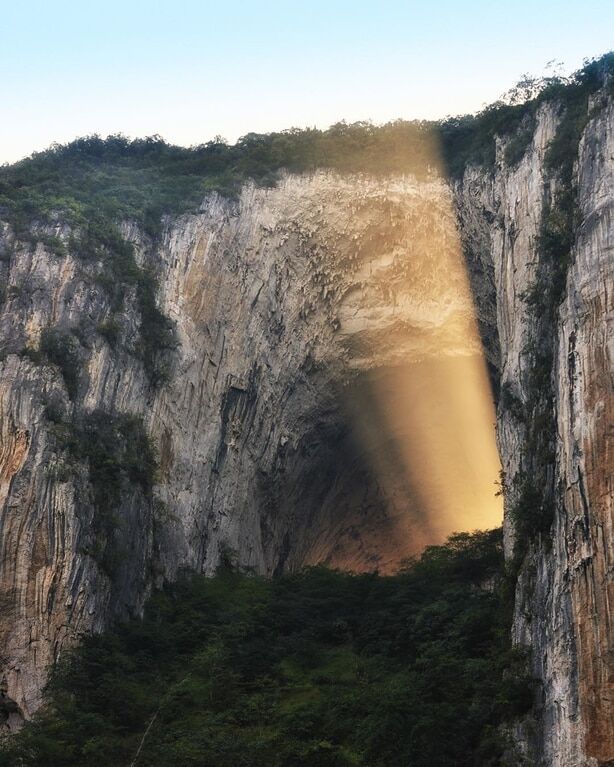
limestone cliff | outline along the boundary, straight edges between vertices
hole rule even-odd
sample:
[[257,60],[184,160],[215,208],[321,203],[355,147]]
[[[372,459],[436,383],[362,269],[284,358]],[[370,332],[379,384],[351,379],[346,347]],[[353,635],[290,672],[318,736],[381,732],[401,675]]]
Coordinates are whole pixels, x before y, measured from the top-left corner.
[[[613,206],[614,111],[611,100],[587,123],[573,168],[578,203],[571,262],[567,272],[560,307],[556,301],[552,320],[544,322],[545,306],[528,298],[533,286],[547,295],[549,275],[539,280],[544,257],[539,248],[546,203],[557,184],[543,160],[561,119],[556,106],[546,105],[539,114],[531,146],[518,166],[509,170],[503,159],[503,144],[498,147],[498,169],[492,177],[470,168],[457,188],[460,217],[475,252],[490,252],[494,273],[501,358],[498,438],[505,477],[507,514],[505,527],[508,556],[514,559],[515,509],[529,498],[523,494],[528,475],[535,475],[548,488],[553,522],[522,552],[517,586],[514,631],[516,641],[531,648],[533,672],[542,685],[534,721],[525,723],[516,733],[530,760],[555,766],[608,765],[614,757],[614,634],[612,630],[613,553],[612,522],[612,413],[613,393],[612,340],[614,267],[612,214]],[[545,473],[540,470],[537,441],[529,435],[536,412],[540,418],[538,432],[553,443],[552,463]],[[545,359],[549,363],[540,379],[535,372]],[[487,214],[476,223],[475,208]],[[529,509],[537,515],[537,502]]]
[[[138,296],[131,288],[111,326],[111,302],[97,261],[80,258],[70,232],[60,224],[51,234],[68,244],[63,255],[19,241],[8,226],[3,235],[7,289],[1,319],[5,344],[0,373],[2,444],[2,637],[5,693],[23,715],[36,709],[47,667],[81,632],[101,629],[114,616],[138,612],[151,587],[187,568],[211,572],[229,551],[245,566],[270,574],[314,561],[356,569],[389,569],[433,539],[397,448],[406,425],[386,403],[402,401],[406,367],[438,354],[426,376],[413,376],[415,398],[425,400],[430,378],[460,374],[480,352],[449,190],[441,180],[379,179],[320,172],[307,176],[287,176],[269,190],[246,185],[235,202],[210,194],[197,213],[167,220],[161,239],[153,243],[137,228],[126,223],[123,235],[135,245],[138,262],[156,268],[160,308],[175,324],[177,345],[165,354],[171,370],[165,382],[153,386],[143,363]],[[131,444],[140,436],[126,416],[142,420],[159,456],[155,485],[149,487],[135,461],[124,471]],[[468,525],[461,516],[471,504],[460,491],[451,512],[455,520],[437,536]],[[109,462],[126,476],[118,492],[112,473],[95,480],[96,464]],[[361,418],[379,400],[380,421],[388,416],[389,425]],[[467,455],[484,449],[469,433]],[[440,493],[443,478],[435,474],[429,495]],[[116,492],[114,509],[104,499]],[[442,422],[440,443],[450,427]],[[492,484],[481,493],[492,497]]]
[[[1,309],[2,357],[0,364],[0,631],[3,708],[10,727],[36,709],[48,667],[83,632],[102,629],[114,617],[138,612],[152,587],[188,568],[212,572],[225,555],[268,575],[316,561],[357,569],[390,569],[446,529],[433,529],[420,493],[447,503],[443,479],[435,474],[427,487],[416,480],[415,460],[398,449],[410,430],[429,432],[420,419],[376,418],[381,401],[394,413],[407,399],[410,380],[412,400],[426,403],[433,380],[464,380],[471,375],[461,361],[480,357],[474,307],[491,370],[500,385],[498,439],[506,487],[506,547],[518,571],[514,638],[532,649],[533,671],[542,684],[534,720],[518,726],[515,736],[528,758],[552,766],[604,765],[614,759],[612,595],[612,377],[611,364],[614,111],[610,102],[592,117],[583,133],[574,170],[579,215],[564,290],[552,317],[538,314],[527,295],[546,278],[539,231],[558,186],[543,159],[562,117],[554,104],[541,106],[528,150],[516,166],[508,164],[500,141],[494,171],[470,166],[459,181],[339,174],[327,171],[284,176],[270,189],[246,184],[235,201],[210,193],[195,214],[165,218],[162,235],[154,241],[130,221],[123,224],[123,237],[134,245],[139,267],[156,272],[158,305],[175,326],[176,348],[159,350],[166,374],[153,382],[144,360],[138,289],[128,285],[118,314],[97,258],[80,258],[71,228],[60,221],[33,247],[5,224],[0,235],[0,271],[7,288]],[[532,474],[545,486],[539,504],[553,508],[552,516],[519,553],[516,510]],[[106,446],[105,460],[125,468],[120,486],[105,488],[119,502],[103,515],[105,482],[92,479],[93,443]],[[143,475],[136,453],[146,452],[139,423],[155,445],[159,466],[156,476]],[[462,496],[450,513],[457,529],[472,526],[462,509],[482,499]],[[465,269],[455,257],[463,243],[475,305],[469,294]],[[548,364],[537,392],[535,371],[545,358]],[[471,431],[461,419],[459,433]]]

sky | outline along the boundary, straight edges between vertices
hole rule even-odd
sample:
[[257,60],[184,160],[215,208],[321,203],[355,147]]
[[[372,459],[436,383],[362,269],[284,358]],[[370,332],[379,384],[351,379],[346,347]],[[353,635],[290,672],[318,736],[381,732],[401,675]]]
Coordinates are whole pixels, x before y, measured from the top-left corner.
[[424,2],[393,0],[260,0],[201,0],[79,0],[0,0],[0,163],[19,159],[54,142],[64,143],[80,135],[121,133],[133,137],[158,134],[177,145],[201,144],[219,134],[231,142],[243,134],[310,126],[325,127],[339,121],[433,118],[473,112],[496,99],[526,73],[540,75],[550,60],[562,62],[565,73],[577,69],[585,59],[614,49],[614,2],[604,0],[556,1],[443,0]]

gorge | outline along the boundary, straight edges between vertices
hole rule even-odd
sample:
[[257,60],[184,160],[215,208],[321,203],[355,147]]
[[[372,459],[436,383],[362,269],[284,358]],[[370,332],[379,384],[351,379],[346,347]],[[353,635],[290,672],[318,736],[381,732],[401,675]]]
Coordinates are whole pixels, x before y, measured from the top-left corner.
[[[315,563],[356,571],[393,572],[402,560],[455,531],[498,526],[500,519],[489,376],[496,394],[496,434],[505,506],[504,547],[515,591],[512,640],[530,651],[531,674],[540,682],[532,713],[513,724],[513,738],[527,764],[604,767],[614,762],[613,520],[612,508],[614,112],[611,57],[605,57],[567,85],[558,85],[520,108],[502,111],[511,128],[486,127],[491,162],[468,152],[462,125],[439,135],[412,126],[403,151],[419,158],[397,168],[397,135],[383,137],[393,149],[383,169],[372,158],[352,169],[351,157],[361,151],[350,126],[338,129],[348,153],[336,164],[318,156],[304,168],[286,164],[248,171],[230,194],[221,180],[183,212],[164,202],[143,217],[134,216],[129,195],[114,216],[116,230],[54,184],[55,165],[95,170],[86,183],[113,190],[128,174],[137,186],[165,146],[156,140],[136,146],[87,139],[21,163],[34,174],[17,184],[20,165],[7,168],[0,181],[0,274],[6,289],[0,312],[2,336],[0,371],[0,636],[4,727],[12,731],[37,711],[49,669],[65,648],[121,619],[140,614],[151,592],[188,570],[212,574],[229,551],[240,566],[271,577]],[[437,391],[446,408],[437,424],[428,400]]]

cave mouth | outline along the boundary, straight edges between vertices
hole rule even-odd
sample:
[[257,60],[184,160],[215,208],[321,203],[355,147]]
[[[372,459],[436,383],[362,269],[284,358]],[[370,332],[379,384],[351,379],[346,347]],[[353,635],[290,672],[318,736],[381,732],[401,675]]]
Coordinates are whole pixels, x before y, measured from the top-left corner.
[[453,532],[490,529],[500,526],[503,515],[502,498],[497,494],[500,465],[495,436],[495,414],[492,393],[484,361],[480,355],[457,355],[425,358],[414,362],[362,372],[337,393],[341,426],[327,445],[321,439],[316,460],[299,484],[298,497],[312,506],[304,539],[308,543],[295,552],[295,565],[318,564],[353,571],[395,572],[405,560],[420,553],[428,545],[442,543]]

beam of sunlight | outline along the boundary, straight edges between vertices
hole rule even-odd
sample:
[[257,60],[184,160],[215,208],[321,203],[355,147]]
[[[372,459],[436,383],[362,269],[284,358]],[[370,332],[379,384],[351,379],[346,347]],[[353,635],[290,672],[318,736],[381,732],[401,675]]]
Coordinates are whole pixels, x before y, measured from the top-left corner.
[[[502,499],[496,495],[500,464],[496,443],[494,403],[475,315],[475,307],[457,225],[452,193],[442,176],[435,148],[427,167],[439,169],[436,177],[425,170],[425,179],[415,182],[414,199],[401,210],[402,233],[392,244],[383,237],[362,266],[365,274],[362,290],[350,292],[340,309],[341,333],[347,339],[356,376],[342,394],[349,418],[386,508],[385,536],[371,534],[365,526],[360,550],[379,547],[376,566],[385,571],[393,570],[403,558],[418,553],[427,545],[442,542],[453,532],[492,528],[501,524],[503,513]],[[353,569],[373,569],[348,538],[327,561]],[[363,538],[372,535],[370,544]]]

